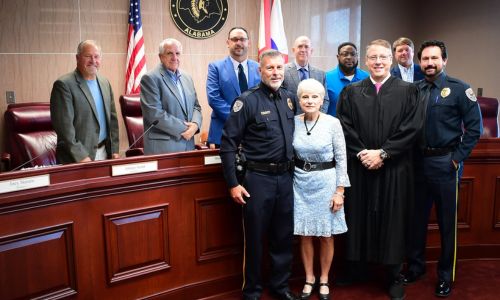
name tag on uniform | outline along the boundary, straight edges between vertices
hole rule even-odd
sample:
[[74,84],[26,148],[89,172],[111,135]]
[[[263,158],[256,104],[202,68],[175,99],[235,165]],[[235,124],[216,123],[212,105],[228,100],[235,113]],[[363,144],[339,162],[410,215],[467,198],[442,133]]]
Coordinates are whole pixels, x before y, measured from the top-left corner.
[[263,111],[262,110],[261,115],[267,115],[271,113],[269,110],[267,111]]

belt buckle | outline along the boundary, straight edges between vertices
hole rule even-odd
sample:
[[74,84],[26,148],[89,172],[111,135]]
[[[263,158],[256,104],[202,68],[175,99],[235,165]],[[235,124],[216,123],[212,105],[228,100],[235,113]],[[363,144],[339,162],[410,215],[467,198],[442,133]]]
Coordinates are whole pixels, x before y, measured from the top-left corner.
[[310,162],[304,162],[303,169],[304,171],[309,172],[312,168],[312,166]]

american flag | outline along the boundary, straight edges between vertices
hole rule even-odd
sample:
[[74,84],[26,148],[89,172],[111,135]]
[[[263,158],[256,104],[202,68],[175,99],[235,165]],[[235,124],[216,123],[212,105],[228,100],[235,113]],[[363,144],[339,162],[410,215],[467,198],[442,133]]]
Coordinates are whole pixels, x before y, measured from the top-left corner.
[[140,82],[142,75],[146,73],[146,66],[145,51],[141,17],[140,6],[140,0],[130,0],[129,17],[128,22],[129,26],[128,35],[128,49],[126,66],[125,89],[125,94],[135,94],[140,92]]

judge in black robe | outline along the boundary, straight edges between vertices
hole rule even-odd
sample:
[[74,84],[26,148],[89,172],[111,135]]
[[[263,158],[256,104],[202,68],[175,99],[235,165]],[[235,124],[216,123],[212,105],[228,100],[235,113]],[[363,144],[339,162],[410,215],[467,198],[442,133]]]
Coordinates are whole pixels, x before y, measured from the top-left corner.
[[[345,211],[348,228],[347,237],[347,259],[352,261],[373,262],[392,266],[389,271],[393,281],[399,274],[399,270],[405,256],[405,237],[414,187],[413,181],[412,148],[423,119],[422,110],[418,100],[418,93],[415,86],[390,75],[389,69],[392,59],[389,52],[370,52],[370,45],[367,52],[367,63],[371,77],[346,87],[340,96],[337,108],[337,116],[341,123],[345,134],[348,160],[348,170],[351,186],[346,192]],[[378,94],[375,84],[377,80],[381,86]],[[370,152],[370,159],[365,159],[364,154]],[[373,69],[371,65],[378,65]]]

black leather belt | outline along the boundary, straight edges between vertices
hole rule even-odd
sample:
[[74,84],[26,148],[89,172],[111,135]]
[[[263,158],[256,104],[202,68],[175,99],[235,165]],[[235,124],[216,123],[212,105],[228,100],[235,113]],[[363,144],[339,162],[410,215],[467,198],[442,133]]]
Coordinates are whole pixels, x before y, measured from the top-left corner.
[[246,161],[246,168],[249,170],[264,172],[268,173],[279,174],[284,173],[288,171],[293,170],[294,166],[294,162],[293,161],[289,161],[280,163],[269,163],[250,161]]
[[447,154],[454,151],[454,148],[450,147],[440,148],[433,148],[427,147],[429,148],[424,148],[422,151],[423,156],[439,156]]
[[296,158],[295,161],[295,166],[307,172],[312,171],[316,171],[328,169],[333,168],[337,165],[336,164],[335,160],[328,162],[310,162],[301,160]]
[[100,147],[105,146],[107,139],[104,139],[104,140],[98,143],[97,148],[102,148]]

